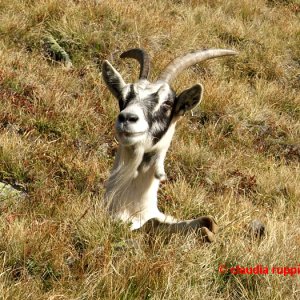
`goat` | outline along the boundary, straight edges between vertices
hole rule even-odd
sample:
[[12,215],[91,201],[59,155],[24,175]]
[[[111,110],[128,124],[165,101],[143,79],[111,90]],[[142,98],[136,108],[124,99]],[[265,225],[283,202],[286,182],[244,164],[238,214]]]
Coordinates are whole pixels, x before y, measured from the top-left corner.
[[121,58],[134,58],[140,63],[140,71],[139,80],[134,83],[126,83],[118,71],[106,60],[102,63],[102,75],[105,83],[111,93],[118,101],[120,112],[115,123],[116,135],[119,145],[114,164],[109,178],[106,184],[105,201],[110,214],[115,218],[127,222],[131,222],[131,230],[136,230],[149,224],[153,227],[161,229],[170,233],[197,231],[209,241],[213,241],[217,226],[215,222],[211,217],[201,217],[194,220],[179,221],[159,211],[157,204],[157,194],[160,182],[167,179],[164,169],[164,160],[172,139],[177,121],[187,112],[199,104],[202,98],[203,88],[201,84],[196,84],[177,95],[170,85],[171,81],[185,69],[199,62],[212,58],[238,54],[234,51],[218,49],[201,50],[189,53],[177,58],[169,64],[159,76],[157,81],[152,83],[148,81],[150,66],[150,60],[148,54],[143,49],[131,49],[121,54]]

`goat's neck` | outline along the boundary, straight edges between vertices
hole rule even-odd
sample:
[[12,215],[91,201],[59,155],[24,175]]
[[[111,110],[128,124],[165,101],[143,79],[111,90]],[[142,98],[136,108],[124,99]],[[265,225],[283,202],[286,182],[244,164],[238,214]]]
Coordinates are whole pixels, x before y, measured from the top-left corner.
[[145,153],[142,147],[137,147],[133,149],[128,147],[121,146],[118,150],[115,162],[110,176],[107,183],[106,190],[106,201],[108,201],[109,209],[110,213],[115,217],[124,221],[132,221],[134,229],[139,227],[148,220],[157,216],[160,214],[157,207],[157,192],[159,184],[159,180],[154,177],[154,162],[151,161],[147,168],[139,168],[143,163],[144,155]]
[[125,221],[132,221],[133,224],[132,229],[138,228],[151,218],[164,218],[164,215],[158,210],[157,203],[157,193],[160,181],[155,176],[155,167],[158,155],[162,160],[162,164],[165,155],[168,149],[174,132],[175,122],[170,128],[161,141],[154,147],[146,152],[143,146],[127,147],[120,145],[116,157],[112,171],[106,186],[106,193],[105,197],[111,214],[116,218]]

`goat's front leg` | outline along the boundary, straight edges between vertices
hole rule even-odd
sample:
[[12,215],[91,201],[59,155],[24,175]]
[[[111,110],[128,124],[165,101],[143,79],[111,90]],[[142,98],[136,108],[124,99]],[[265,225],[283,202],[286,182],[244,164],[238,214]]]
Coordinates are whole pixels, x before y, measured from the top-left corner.
[[196,219],[191,220],[187,220],[171,223],[162,222],[161,220],[157,219],[152,219],[147,222],[143,227],[147,232],[162,232],[167,234],[180,233],[186,235],[190,233],[194,232],[200,235],[203,240],[207,242],[213,242],[215,239],[215,235],[218,231],[218,227],[215,221],[212,217],[203,216]]
[[158,157],[158,158],[155,163],[155,174],[154,174],[156,178],[160,180],[161,182],[165,182],[167,180],[167,176],[165,172],[164,165],[164,158]]
[[154,168],[155,172],[154,176],[162,182],[165,182],[167,180],[167,176],[165,172],[164,166],[164,162],[166,154],[166,152],[162,152],[158,153],[156,158]]

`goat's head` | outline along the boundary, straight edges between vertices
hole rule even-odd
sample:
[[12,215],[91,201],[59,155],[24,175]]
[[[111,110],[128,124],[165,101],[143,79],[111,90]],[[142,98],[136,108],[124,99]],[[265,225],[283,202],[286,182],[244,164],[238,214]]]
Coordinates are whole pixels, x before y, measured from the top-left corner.
[[111,92],[119,102],[120,113],[116,122],[116,129],[117,137],[120,143],[125,146],[130,146],[142,143],[147,147],[151,147],[157,143],[164,135],[168,130],[171,123],[174,122],[187,111],[195,107],[201,100],[203,92],[203,88],[201,84],[197,84],[189,88],[177,95],[170,85],[171,81],[185,69],[199,62],[216,57],[231,55],[235,55],[236,52],[229,50],[213,49],[193,52],[177,58],[168,65],[158,78],[156,82],[152,83],[147,80],[150,67],[150,61],[146,52],[140,49],[132,49],[121,54],[121,58],[133,58],[139,61],[141,67],[139,80],[132,84],[126,84],[119,72],[107,61],[104,61],[102,67],[102,73],[104,81]]

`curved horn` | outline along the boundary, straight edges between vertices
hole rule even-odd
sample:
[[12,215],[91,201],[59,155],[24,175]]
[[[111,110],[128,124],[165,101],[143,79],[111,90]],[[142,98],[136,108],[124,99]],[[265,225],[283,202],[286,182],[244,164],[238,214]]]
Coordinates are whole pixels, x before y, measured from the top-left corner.
[[135,59],[139,62],[140,66],[140,72],[139,79],[147,79],[149,74],[150,68],[150,62],[149,55],[143,50],[138,48],[134,48],[122,53],[120,56],[122,58],[131,58]]
[[210,49],[206,50],[200,50],[188,53],[188,54],[181,56],[177,58],[167,65],[167,66],[164,70],[160,75],[158,80],[164,81],[168,83],[175,79],[175,77],[181,73],[185,69],[195,64],[205,60],[223,56],[233,55],[237,55],[237,51],[222,49]]

